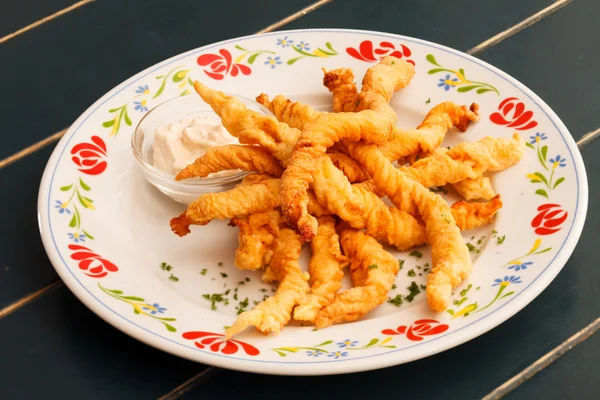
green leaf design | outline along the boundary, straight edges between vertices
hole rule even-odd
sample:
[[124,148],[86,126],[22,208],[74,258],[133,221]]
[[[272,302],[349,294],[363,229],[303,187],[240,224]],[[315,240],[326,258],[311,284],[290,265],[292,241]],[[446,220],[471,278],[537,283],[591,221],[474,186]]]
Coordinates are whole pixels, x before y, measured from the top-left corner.
[[109,113],[114,113],[119,111],[124,107],[116,107],[118,108],[110,109],[109,108]]
[[176,321],[176,318],[158,318],[159,320],[164,321]]
[[77,197],[81,205],[85,208],[89,208],[89,207],[85,202],[83,198],[79,192],[78,190],[77,193]]
[[542,189],[537,189],[535,193],[544,197],[548,198],[547,192],[546,191]]
[[142,302],[145,301],[144,299],[139,297],[133,296],[123,296],[120,298],[134,301],[138,301]]
[[469,85],[471,86],[466,86],[458,88],[457,91],[462,93],[464,92],[468,92],[480,86],[474,85]]
[[112,290],[106,289],[107,291],[118,295],[123,294],[123,292],[119,290]]
[[548,186],[548,182],[545,176],[539,172],[535,172],[534,175],[537,177]]
[[428,71],[428,74],[434,74],[440,72],[448,72],[448,70],[444,68],[434,68],[436,69],[432,69]]
[[254,63],[256,59],[261,53],[259,52],[260,53],[256,53],[250,56],[247,61],[249,65]]
[[103,127],[108,128],[114,125],[115,121],[116,120],[112,120],[104,122],[102,124]]
[[193,87],[194,85],[194,83],[188,75],[188,84]]
[[69,224],[69,226],[73,228],[76,227],[77,223],[77,218],[76,214],[73,214],[73,216]]
[[535,149],[533,145],[531,143],[527,142],[526,145],[526,146],[532,148],[530,149]]
[[[482,94],[486,92],[492,91],[492,89],[485,88],[481,88],[476,91],[477,94]],[[532,148],[534,147],[532,146],[531,146]]]
[[325,44],[328,49],[329,49],[336,54],[337,54],[337,53],[332,46],[330,42],[326,42]]
[[176,328],[171,325],[161,321],[165,326],[169,332],[176,332]]
[[234,47],[239,50],[243,51],[247,51],[248,50],[238,45],[235,45]]
[[326,51],[321,48],[318,48],[318,50],[325,54],[329,56],[332,56],[337,55],[337,52],[332,52],[334,53]]
[[90,203],[93,203],[93,200],[91,198],[84,196],[82,196],[84,199]]
[[510,291],[512,292],[507,293],[500,297],[500,299],[507,297],[515,293],[513,292],[515,291]]
[[71,184],[66,186],[60,187],[61,192],[62,191],[66,191],[70,190],[73,185],[74,184]]
[[543,250],[535,253],[533,254],[537,254],[536,255],[544,253],[549,251],[553,248],[547,248]]
[[124,119],[127,125],[130,126],[132,125],[132,121],[130,119],[128,115],[127,108],[128,107],[124,106]]
[[467,300],[467,297],[463,297],[456,305],[457,307],[459,306]]
[[91,190],[90,186],[88,185],[80,178],[79,181],[80,181],[80,185],[84,190],[89,191]]
[[178,72],[173,75],[172,80],[175,83],[183,81],[186,78],[187,74],[190,70],[189,69],[187,70],[183,70]]
[[365,346],[364,346],[365,348],[370,347],[378,343],[379,341],[379,339],[375,338],[373,339]]
[[548,146],[543,146],[541,149],[541,154],[544,161],[545,162],[547,158],[547,156]]
[[282,357],[286,357],[288,355],[286,354],[285,353],[278,350],[272,349],[274,351],[280,356]]
[[320,347],[328,345],[334,342],[331,340],[327,340],[329,341],[326,341],[322,343],[315,346],[313,347]]
[[158,80],[158,79],[162,79],[164,76],[164,75],[160,75],[162,76],[158,76],[154,78]]
[[159,89],[152,98],[153,99],[154,99],[161,95],[163,92],[165,88],[166,84],[166,79],[164,79]]
[[562,177],[558,179],[553,186],[553,190],[554,189],[561,183],[566,179],[563,177]]
[[134,309],[134,314],[140,314],[140,312],[136,309]]
[[426,57],[426,60],[435,65],[440,66],[437,62],[435,58],[432,54],[428,54]]
[[81,231],[89,238],[89,239],[94,240],[94,237],[86,231],[84,230]]
[[465,74],[464,69],[460,68],[459,71],[460,74],[464,76],[463,77],[467,78],[466,77]]
[[316,57],[313,54],[307,53],[300,49],[296,47],[292,46],[291,48],[297,52],[305,56]]
[[297,61],[302,58],[304,57],[296,57],[298,58],[291,59],[287,61],[288,66],[289,65],[292,65]]

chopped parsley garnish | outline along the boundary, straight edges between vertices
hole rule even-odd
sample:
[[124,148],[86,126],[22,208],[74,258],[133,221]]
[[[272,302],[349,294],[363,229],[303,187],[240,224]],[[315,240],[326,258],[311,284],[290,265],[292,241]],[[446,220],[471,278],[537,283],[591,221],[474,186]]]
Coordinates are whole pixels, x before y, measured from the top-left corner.
[[483,240],[487,237],[486,236],[482,236],[477,242],[477,244],[482,244]]
[[255,306],[259,304],[260,304],[260,302],[255,300],[253,300],[253,302]]
[[498,244],[502,244],[505,240],[506,239],[506,235],[504,235],[502,236],[497,238],[497,242]]
[[393,290],[397,288],[397,285],[395,284],[393,284],[391,288]]
[[403,303],[402,296],[398,294],[395,297],[388,300],[388,303],[390,303],[397,307],[400,307],[402,304]]
[[207,271],[207,269],[205,268],[201,270],[200,274],[204,276],[206,275]]
[[368,266],[368,270],[375,269],[379,268],[378,267],[378,265],[374,264]]
[[240,281],[239,280],[238,285],[245,285],[245,282],[244,281]]
[[422,285],[419,285],[422,290],[426,290],[426,286],[421,284]]
[[405,300],[409,302],[413,302],[412,301],[416,295],[417,295],[421,292],[418,285],[413,281],[409,287],[407,288],[410,292],[409,295],[404,297]]
[[238,300],[238,296],[237,291],[235,291],[233,296],[234,300],[238,301],[236,300]]
[[471,288],[472,288],[472,284],[470,284],[466,287],[468,288],[463,289],[460,293],[461,298],[462,297],[466,296],[466,295]]
[[226,330],[230,328],[230,326],[224,326],[225,331]]
[[261,292],[264,293],[268,292],[267,291],[267,289],[266,288],[262,288],[258,290]]
[[171,273],[168,279],[175,282],[179,281],[179,278],[175,276]]
[[164,262],[163,261],[160,265],[160,268],[164,271],[171,271],[172,268],[174,268],[170,265]]
[[399,265],[399,269],[403,269],[402,268],[404,264],[405,260],[401,259],[403,260],[399,259],[398,261]]
[[220,267],[223,267],[224,263],[223,262],[219,262],[216,264]]
[[228,295],[230,293],[231,289],[227,289],[224,293],[226,295]]
[[410,277],[415,277],[416,275],[415,271],[412,269],[408,271],[407,275]]
[[239,306],[235,308],[239,311],[237,311],[237,315],[241,314],[243,312],[247,310],[244,310],[248,307],[249,303],[248,297],[247,296],[244,300],[239,302]]
[[391,65],[395,65],[396,64],[394,60],[393,62],[392,60]]
[[225,273],[222,273],[221,271],[220,275],[224,278],[227,278],[229,276]]
[[250,278],[248,277],[246,277],[245,280],[245,282],[250,282]]
[[227,299],[222,296],[224,295],[219,293],[215,293],[211,295],[207,294],[203,294],[203,297],[211,302],[211,310],[215,311],[217,310],[216,303],[223,302],[225,302],[225,306],[229,303]]
[[409,254],[409,256],[413,256],[417,258],[418,259],[422,258],[422,253],[419,251],[415,251],[417,250],[413,251]]
[[497,232],[494,228],[494,230],[492,230],[492,234],[494,235],[498,233],[498,230]]
[[467,244],[466,242],[467,249],[468,247],[469,252],[474,252],[478,253],[481,251],[474,246],[474,245],[469,242]]
[[431,100],[429,97],[425,103],[426,104],[430,104]]
[[274,294],[276,291],[276,289],[275,288],[271,288],[271,290]]

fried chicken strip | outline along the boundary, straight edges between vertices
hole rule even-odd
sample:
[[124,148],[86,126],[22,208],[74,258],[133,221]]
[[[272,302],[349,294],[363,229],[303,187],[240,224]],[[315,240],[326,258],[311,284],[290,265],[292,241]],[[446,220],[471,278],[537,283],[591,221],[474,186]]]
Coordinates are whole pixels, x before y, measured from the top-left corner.
[[[382,94],[369,99],[370,108],[354,113],[322,113],[312,122],[306,125],[295,146],[288,165],[282,176],[281,190],[280,194],[282,212],[290,226],[297,228],[303,241],[310,241],[316,233],[317,225],[316,219],[307,212],[307,191],[316,168],[316,162],[333,144],[343,139],[352,142],[362,141],[366,143],[380,144],[388,140],[392,134],[396,118],[394,110],[389,106],[388,101]],[[385,57],[381,63],[374,67],[388,72],[379,75],[385,79],[377,80],[378,90],[382,92],[392,92],[404,84],[404,61],[398,60],[393,57]]]
[[342,288],[343,268],[348,261],[346,257],[342,255],[339,241],[339,237],[336,231],[334,217],[327,216],[318,218],[318,227],[317,234],[311,242],[312,256],[309,263],[310,285],[311,293],[307,295],[299,301],[299,305],[294,310],[294,319],[304,321],[314,322],[318,312],[323,308],[332,303],[337,292]]
[[477,178],[471,179],[466,179],[452,184],[452,186],[457,192],[460,195],[467,201],[474,200],[485,200],[487,201],[493,198],[496,194],[491,184],[490,178],[483,176],[478,176]]
[[205,154],[198,158],[192,163],[179,172],[175,178],[177,181],[195,177],[205,177],[212,173],[228,170],[238,170],[251,171],[268,174],[274,176],[280,177],[283,172],[283,169],[280,164],[270,153],[267,149],[259,146],[231,145],[225,145],[208,149]]
[[235,265],[242,270],[256,270],[269,265],[272,258],[276,238],[279,232],[279,212],[276,210],[267,210],[269,211],[255,213],[245,216],[231,218],[230,225],[239,227],[238,240],[239,245],[236,250]]
[[352,271],[360,270],[361,274],[355,278],[355,282],[359,282],[363,285],[342,292],[336,295],[333,302],[318,313],[315,322],[318,328],[323,328],[336,323],[354,321],[371,311],[379,305],[386,301],[388,292],[390,291],[399,270],[399,265],[397,260],[381,246],[377,240],[363,232],[352,229],[346,229],[341,232],[341,241],[344,252],[351,261],[350,267]]
[[274,280],[278,281],[279,285],[275,295],[260,303],[251,310],[243,312],[225,332],[226,340],[250,326],[254,326],[263,333],[278,332],[289,322],[293,309],[298,303],[309,291],[308,281],[309,277],[308,273],[300,271],[299,260],[302,244],[297,234],[289,228],[281,228],[271,263],[269,267],[269,274],[263,275],[263,280],[269,281]]

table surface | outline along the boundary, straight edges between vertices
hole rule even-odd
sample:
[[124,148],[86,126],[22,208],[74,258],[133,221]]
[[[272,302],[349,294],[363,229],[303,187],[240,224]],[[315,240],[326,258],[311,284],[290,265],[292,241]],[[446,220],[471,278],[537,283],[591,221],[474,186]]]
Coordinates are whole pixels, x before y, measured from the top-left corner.
[[[596,0],[455,0],[451,2],[431,0],[287,0],[223,0],[211,2],[188,0],[3,0],[0,8],[0,74],[3,78],[0,112],[4,132],[0,155],[0,184],[6,189],[0,200],[0,310],[3,363],[0,381],[0,397],[10,399],[53,397],[76,398],[233,398],[252,393],[265,397],[273,392],[294,399],[309,395],[298,388],[308,389],[315,398],[346,398],[383,397],[476,399],[481,398],[597,398],[600,380],[596,365],[600,355],[600,337],[594,334],[600,325],[600,251],[600,160],[593,151],[600,151],[600,142],[592,141],[600,132],[599,26],[600,2]],[[422,38],[468,52],[496,66],[518,79],[544,99],[564,121],[580,147],[587,169],[590,189],[588,219],[579,243],[564,269],[549,287],[525,309],[495,329],[452,350],[405,365],[356,374],[324,377],[279,377],[235,372],[196,364],[153,349],[121,333],[94,315],[60,282],[43,249],[36,219],[37,192],[43,169],[58,139],[75,119],[100,96],[138,71],[178,53],[220,40],[253,33],[287,29],[328,27],[376,30]]]

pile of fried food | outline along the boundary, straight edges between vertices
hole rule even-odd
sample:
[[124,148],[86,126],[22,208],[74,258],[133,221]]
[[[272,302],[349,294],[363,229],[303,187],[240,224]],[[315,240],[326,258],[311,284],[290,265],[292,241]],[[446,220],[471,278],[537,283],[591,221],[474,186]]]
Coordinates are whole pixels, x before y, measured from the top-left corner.
[[[265,269],[261,278],[266,282],[279,282],[276,293],[250,310],[243,312],[226,332],[227,339],[252,325],[264,333],[280,331],[291,319],[312,323],[321,328],[337,323],[355,321],[386,301],[400,267],[398,261],[380,243],[404,250],[427,243],[431,244],[432,264],[426,287],[428,304],[433,311],[444,311],[450,302],[452,290],[469,276],[473,264],[460,232],[488,224],[502,205],[486,173],[507,169],[520,160],[526,147],[523,140],[516,132],[512,138],[484,138],[476,142],[463,142],[451,148],[440,148],[447,132],[453,127],[464,132],[470,123],[479,120],[477,103],[467,107],[445,102],[433,107],[416,130],[402,130],[396,127],[396,113],[388,103],[395,92],[407,86],[415,74],[414,65],[399,59],[387,57],[366,71],[360,92],[356,88],[352,70],[345,68],[325,72],[323,83],[333,95],[333,113],[319,112],[305,104],[294,102],[279,94],[272,101],[263,93],[256,100],[273,112],[277,119],[248,109],[235,98],[195,82],[195,89],[220,117],[225,128],[243,144],[214,147],[178,174],[176,180],[205,176],[215,172],[238,169],[252,172],[233,190],[202,195],[169,224],[178,236],[188,235],[190,225],[204,225],[215,219],[230,219],[230,225],[239,227],[236,266],[245,270]],[[451,185],[465,200],[450,205],[430,188]],[[312,255],[307,272],[298,264],[301,247],[310,241]],[[340,292],[346,265],[354,287]],[[386,195],[394,206],[390,207],[383,199]]]

